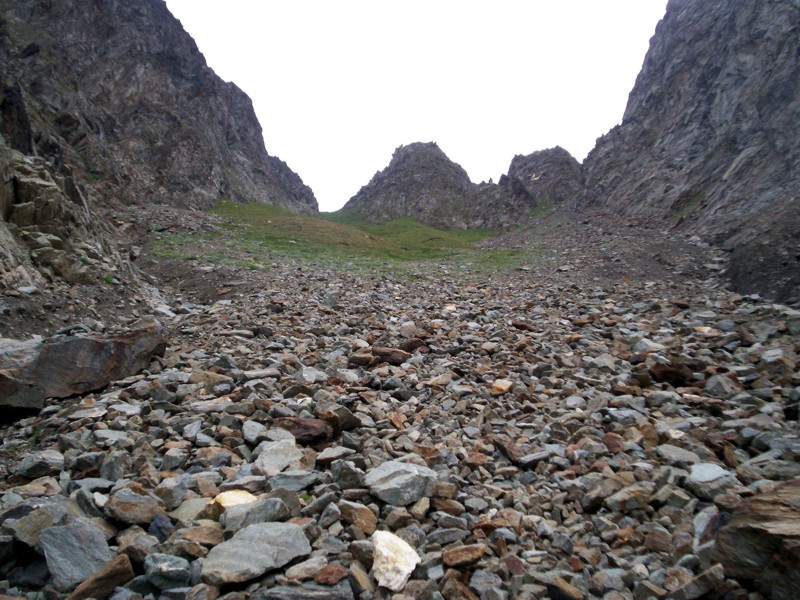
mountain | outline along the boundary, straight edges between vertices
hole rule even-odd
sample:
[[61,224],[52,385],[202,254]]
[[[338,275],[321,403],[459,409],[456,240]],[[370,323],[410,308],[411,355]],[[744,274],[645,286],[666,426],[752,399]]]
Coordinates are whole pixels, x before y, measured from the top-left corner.
[[640,215],[683,231],[695,232],[731,253],[728,272],[736,289],[745,292],[758,292],[783,300],[800,300],[800,66],[800,3],[783,0],[711,0],[707,1],[671,0],[658,27],[632,92],[621,124],[602,137],[584,162],[587,207],[597,207],[628,215]]
[[431,225],[449,227],[467,227],[464,208],[473,202],[476,189],[464,169],[449,159],[435,142],[425,143],[418,142],[399,147],[395,150],[388,166],[374,175],[370,182],[346,203],[342,210],[359,213],[369,221],[378,222],[398,217],[410,216]]
[[436,143],[418,143],[397,147],[388,166],[377,174],[342,209],[358,213],[368,220],[378,222],[398,217],[411,217],[433,226],[451,228],[491,227],[508,228],[518,224],[520,217],[540,206],[552,206],[568,199],[575,200],[580,197],[582,186],[580,164],[562,148],[539,151],[527,156],[515,156],[506,175],[502,175],[498,183],[473,184],[461,166],[449,159]]
[[204,208],[221,198],[274,204],[302,213],[315,213],[319,208],[312,192],[283,162],[267,153],[259,124],[248,96],[233,84],[224,82],[212,72],[196,45],[161,0],[83,2],[76,0],[0,0],[0,107],[3,135],[8,146],[25,154],[44,158],[57,172],[76,177],[101,204],[155,203]]

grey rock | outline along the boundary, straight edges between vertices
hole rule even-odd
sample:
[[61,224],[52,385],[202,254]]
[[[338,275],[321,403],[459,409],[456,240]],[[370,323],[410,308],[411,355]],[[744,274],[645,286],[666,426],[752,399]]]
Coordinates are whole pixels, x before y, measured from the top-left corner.
[[202,564],[202,580],[206,583],[217,586],[232,583],[248,581],[260,576],[269,570],[281,567],[296,558],[310,554],[311,547],[302,529],[295,524],[283,523],[260,523],[247,526],[239,531],[230,539],[212,548]]
[[221,521],[224,526],[226,534],[232,534],[252,524],[277,521],[284,521],[291,517],[291,512],[284,502],[277,498],[268,498],[262,497],[255,502],[228,507],[222,515]]
[[150,583],[162,590],[186,587],[191,582],[191,571],[189,562],[182,558],[166,554],[154,553],[147,556],[144,561],[144,568],[146,577]]
[[344,579],[334,586],[329,586],[314,584],[306,584],[299,586],[276,586],[265,589],[258,590],[251,595],[252,600],[354,600],[355,597],[350,583],[348,579]]
[[293,441],[287,440],[281,440],[273,442],[262,442],[257,448],[258,455],[253,465],[254,472],[270,477],[276,475],[288,467],[295,467],[299,465],[303,457],[302,451],[298,449]]
[[57,474],[63,470],[65,462],[64,455],[56,450],[52,449],[42,451],[29,454],[23,457],[16,469],[16,474],[29,479],[34,479],[45,476]]
[[366,473],[365,482],[371,493],[390,505],[397,506],[405,506],[432,494],[435,484],[438,479],[436,472],[431,469],[410,463],[395,461],[387,461]]
[[39,541],[53,579],[54,584],[60,591],[67,591],[97,571],[114,556],[108,546],[103,532],[85,519],[78,518],[67,524],[51,527],[42,531],[39,537]]

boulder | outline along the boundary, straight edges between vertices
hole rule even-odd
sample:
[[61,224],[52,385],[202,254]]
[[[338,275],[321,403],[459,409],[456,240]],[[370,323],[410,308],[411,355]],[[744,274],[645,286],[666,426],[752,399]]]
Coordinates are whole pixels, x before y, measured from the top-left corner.
[[78,336],[55,336],[42,340],[21,341],[8,339],[0,340],[0,406],[28,409],[42,409],[47,398],[63,398],[103,388],[111,382],[137,373],[148,366],[155,355],[162,353],[165,347],[162,326],[152,317],[138,322],[129,333],[111,336],[94,335]]
[[754,581],[763,593],[774,600],[789,600],[800,598],[800,477],[780,485],[773,491],[752,497],[735,509],[729,522],[719,530],[712,557],[723,565],[727,576]]

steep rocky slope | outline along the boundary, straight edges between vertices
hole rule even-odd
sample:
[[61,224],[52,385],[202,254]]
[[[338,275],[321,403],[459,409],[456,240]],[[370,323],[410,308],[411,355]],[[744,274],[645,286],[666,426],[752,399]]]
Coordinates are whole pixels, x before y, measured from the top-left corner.
[[561,147],[540,151],[527,156],[514,156],[507,175],[503,175],[497,183],[474,184],[461,166],[450,160],[435,143],[414,143],[397,148],[388,167],[380,172],[345,205],[344,210],[358,212],[370,221],[382,221],[397,217],[411,217],[431,225],[450,228],[483,227],[509,228],[518,224],[521,217],[536,207],[555,205],[569,199],[575,200],[580,197],[582,186],[580,164]]
[[630,215],[641,215],[698,232],[731,252],[730,275],[737,290],[759,292],[787,301],[800,299],[800,133],[800,4],[783,0],[718,0],[706,2],[671,0],[653,39],[642,70],[631,93],[622,124],[603,136],[584,164],[588,204]]
[[0,0],[0,104],[3,136],[9,146],[24,153],[42,156],[59,172],[67,172],[88,184],[101,204],[152,202],[204,207],[219,198],[272,203],[306,214],[318,211],[312,191],[284,163],[266,152],[260,127],[249,99],[235,84],[222,82],[207,65],[192,39],[160,0],[93,2],[34,0]]

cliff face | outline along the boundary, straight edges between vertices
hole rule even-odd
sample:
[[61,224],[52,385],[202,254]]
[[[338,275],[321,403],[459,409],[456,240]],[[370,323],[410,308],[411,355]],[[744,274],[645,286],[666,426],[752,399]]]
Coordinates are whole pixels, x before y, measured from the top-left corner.
[[235,85],[221,81],[207,66],[195,43],[160,0],[81,2],[74,0],[0,0],[0,104],[4,142],[15,150],[45,158],[57,172],[66,172],[87,184],[90,195],[108,203],[152,202],[205,208],[218,198],[271,203],[305,214],[318,211],[312,191],[280,160],[267,154],[250,99]]
[[397,148],[388,167],[380,172],[347,203],[343,210],[358,212],[370,221],[383,221],[392,218],[406,216],[434,226],[450,228],[484,227],[501,228],[514,227],[528,211],[541,206],[549,207],[568,199],[576,200],[581,194],[581,165],[563,149],[555,148],[513,158],[508,175],[503,175],[497,184],[491,183],[473,184],[462,167],[450,160],[435,143],[415,143]]
[[659,25],[627,105],[622,124],[603,136],[584,163],[587,204],[626,214],[647,215],[683,229],[695,231],[731,252],[729,273],[736,288],[745,292],[760,292],[786,301],[800,297],[800,92],[800,3],[789,0],[711,0],[702,2],[671,0]]

